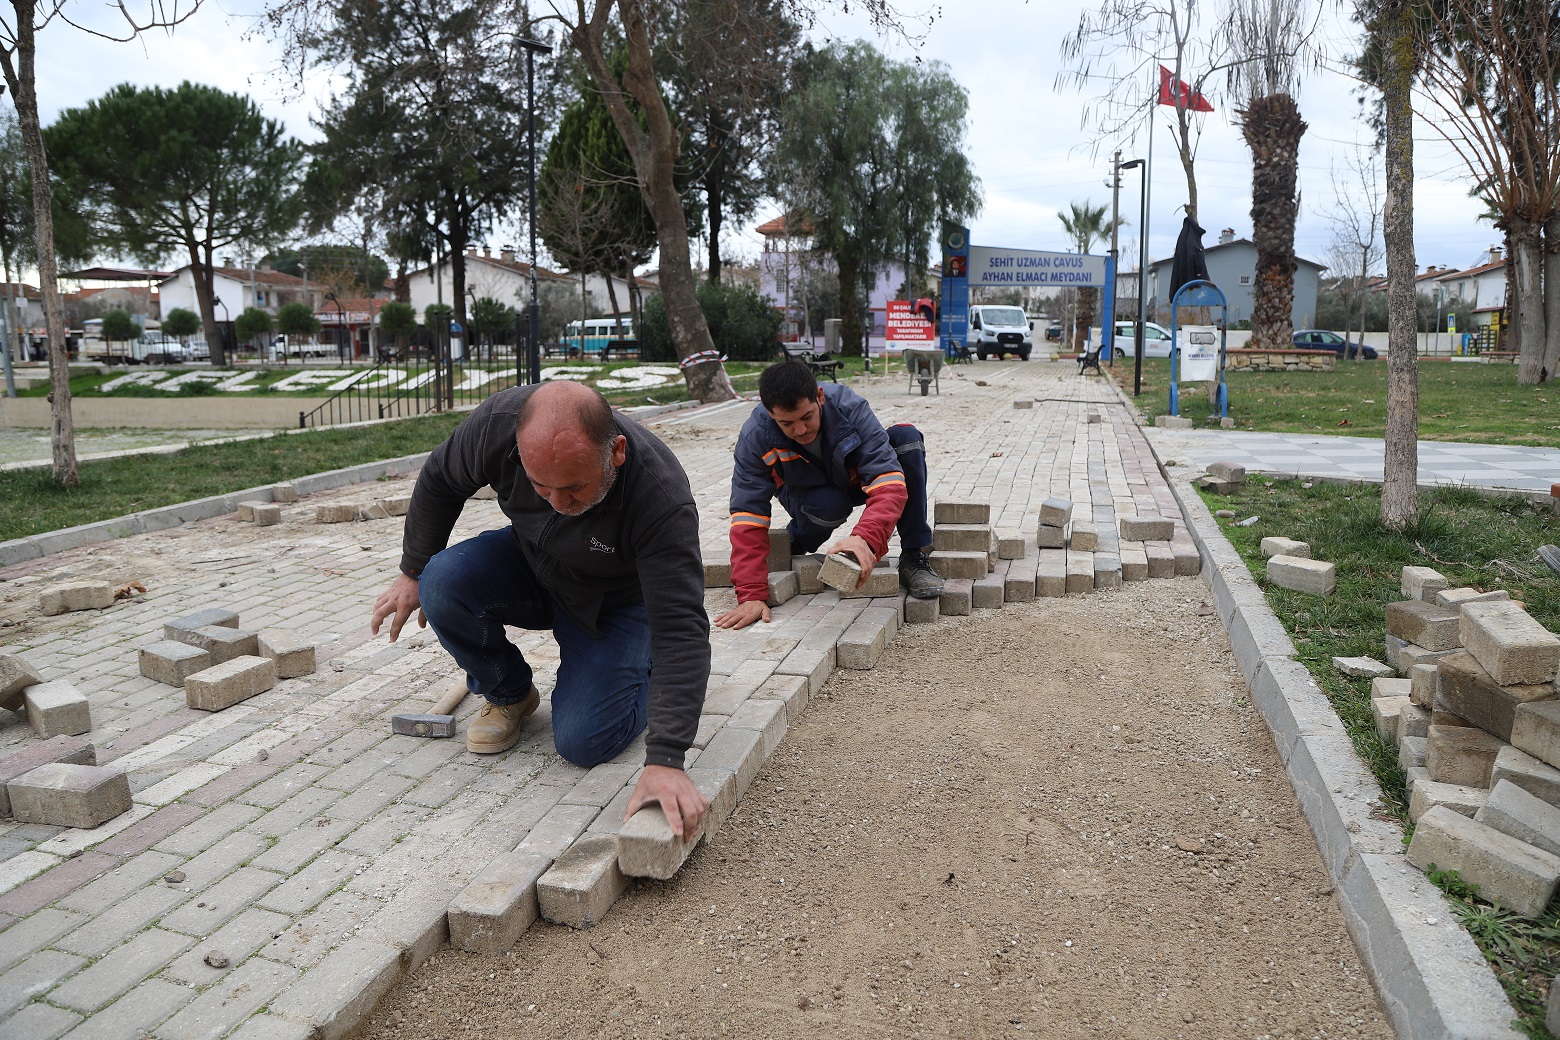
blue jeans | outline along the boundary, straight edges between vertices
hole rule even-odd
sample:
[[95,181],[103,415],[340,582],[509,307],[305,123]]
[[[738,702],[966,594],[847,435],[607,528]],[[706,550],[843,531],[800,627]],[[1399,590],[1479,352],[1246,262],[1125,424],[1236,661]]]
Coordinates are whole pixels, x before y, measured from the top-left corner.
[[[778,496],[793,518],[788,526],[793,552],[800,554],[816,552],[866,499],[865,493],[856,488],[847,489],[829,485],[799,488],[788,484],[779,489]],[[912,424],[897,424],[886,429],[889,441],[896,453],[906,481],[907,501],[897,526],[901,551],[931,547],[932,535],[928,521],[927,492],[928,479],[924,438]]]
[[616,757],[645,728],[651,663],[648,619],[643,603],[603,611],[596,624],[601,635],[595,638],[570,619],[539,582],[508,528],[487,532],[444,549],[430,560],[419,579],[420,604],[442,645],[466,673],[469,690],[498,705],[518,703],[528,695],[533,679],[532,669],[503,628],[551,629],[560,648],[560,662],[551,701],[555,748],[566,760],[586,768]]

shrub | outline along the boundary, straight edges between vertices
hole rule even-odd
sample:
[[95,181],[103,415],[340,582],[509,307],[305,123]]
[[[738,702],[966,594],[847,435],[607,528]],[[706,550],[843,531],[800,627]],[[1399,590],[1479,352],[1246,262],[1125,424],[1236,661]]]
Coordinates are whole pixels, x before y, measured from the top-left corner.
[[[767,361],[776,356],[781,317],[768,298],[749,285],[703,282],[697,287],[698,298],[716,347],[732,360]],[[639,337],[641,360],[658,361],[680,361],[678,348],[673,344],[661,294],[654,294],[645,301]]]

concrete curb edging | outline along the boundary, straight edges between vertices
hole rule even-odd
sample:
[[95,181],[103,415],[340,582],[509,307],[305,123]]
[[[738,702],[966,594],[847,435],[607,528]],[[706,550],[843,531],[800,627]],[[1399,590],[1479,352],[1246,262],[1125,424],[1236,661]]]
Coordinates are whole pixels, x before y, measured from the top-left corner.
[[112,519],[44,533],[0,543],[0,568],[84,546],[145,533],[150,533],[233,512],[241,501],[272,501],[272,489],[279,483],[291,483],[301,496],[375,480],[381,477],[403,475],[420,469],[430,452],[417,454],[329,471],[231,493],[188,501]]
[[1340,720],[1304,665],[1295,660],[1295,648],[1246,566],[1186,477],[1174,478],[1160,464],[1203,559],[1202,571],[1255,704],[1271,731],[1288,776],[1338,894],[1346,924],[1392,1024],[1402,1040],[1516,1040],[1522,1035],[1511,1025],[1517,1014],[1470,935],[1457,923],[1440,891],[1405,860],[1401,828],[1371,811],[1382,791],[1355,751]]

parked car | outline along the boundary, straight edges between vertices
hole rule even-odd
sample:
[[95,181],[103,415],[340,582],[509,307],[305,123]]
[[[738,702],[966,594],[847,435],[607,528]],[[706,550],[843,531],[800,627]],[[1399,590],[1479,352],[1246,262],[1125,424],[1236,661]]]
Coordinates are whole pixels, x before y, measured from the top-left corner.
[[1341,357],[1352,359],[1362,357],[1366,360],[1374,360],[1378,358],[1378,353],[1374,348],[1357,344],[1336,333],[1323,330],[1296,330],[1293,336],[1293,343],[1298,347],[1315,350],[1329,350]]
[[1047,341],[1058,342],[1062,339],[1063,331],[1063,324],[1058,320],[1053,320],[1045,331],[1045,337]]
[[[1166,358],[1170,356],[1173,343],[1170,331],[1153,322],[1145,322],[1143,330],[1145,347],[1144,356],[1154,358]],[[1136,345],[1135,334],[1135,323],[1128,321],[1115,323],[1112,346],[1114,357],[1118,359],[1135,356]]]
[[965,344],[974,350],[981,361],[994,354],[1000,360],[1007,354],[1013,354],[1026,361],[1031,357],[1032,343],[1027,316],[1021,308],[1013,306],[975,305],[969,308],[969,325]]

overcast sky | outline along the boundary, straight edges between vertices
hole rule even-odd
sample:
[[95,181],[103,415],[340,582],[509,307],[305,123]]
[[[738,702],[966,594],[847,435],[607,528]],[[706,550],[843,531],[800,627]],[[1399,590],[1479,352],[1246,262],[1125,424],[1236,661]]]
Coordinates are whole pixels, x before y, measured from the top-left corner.
[[[938,5],[939,16],[918,42],[876,36],[864,18],[827,8],[813,34],[815,39],[868,40],[898,60],[942,61],[969,93],[968,153],[984,189],[985,208],[972,224],[972,242],[981,245],[1067,250],[1058,215],[1074,200],[1108,205],[1110,153],[1119,146],[1125,158],[1140,157],[1147,142],[1104,139],[1081,118],[1087,96],[1057,83],[1062,39],[1084,6],[1074,0],[988,0],[978,5]],[[106,43],[55,22],[39,36],[38,93],[45,125],[63,109],[87,103],[118,83],[173,86],[186,79],[253,95],[262,109],[305,141],[317,137],[308,119],[329,86],[319,79],[296,97],[277,73],[278,51],[249,31],[262,4],[252,0],[208,0],[193,17],[171,33],[156,33],[132,43]],[[1362,122],[1353,82],[1340,73],[1319,71],[1304,81],[1298,101],[1309,127],[1300,155],[1301,214],[1295,243],[1299,255],[1325,263],[1333,229],[1327,217],[1335,210],[1333,176],[1372,134]],[[1466,196],[1471,178],[1433,129],[1421,125],[1416,135],[1416,252],[1419,265],[1473,266],[1500,236],[1488,223],[1475,219],[1483,207]],[[1223,227],[1250,236],[1250,162],[1219,77],[1207,92],[1218,110],[1205,117],[1197,161],[1201,221],[1211,245]],[[1187,189],[1166,124],[1173,111],[1163,106],[1154,141],[1149,244],[1153,259],[1169,255],[1180,224]],[[1353,30],[1332,0],[1324,0],[1326,14],[1320,39],[1334,58],[1354,51]],[[1138,171],[1125,172],[1121,197],[1124,254],[1137,241]],[[723,241],[729,254],[756,259],[761,239],[750,229],[778,211],[771,206]],[[492,246],[519,241],[523,224],[499,230]],[[901,0],[902,9],[915,15],[918,0]]]

